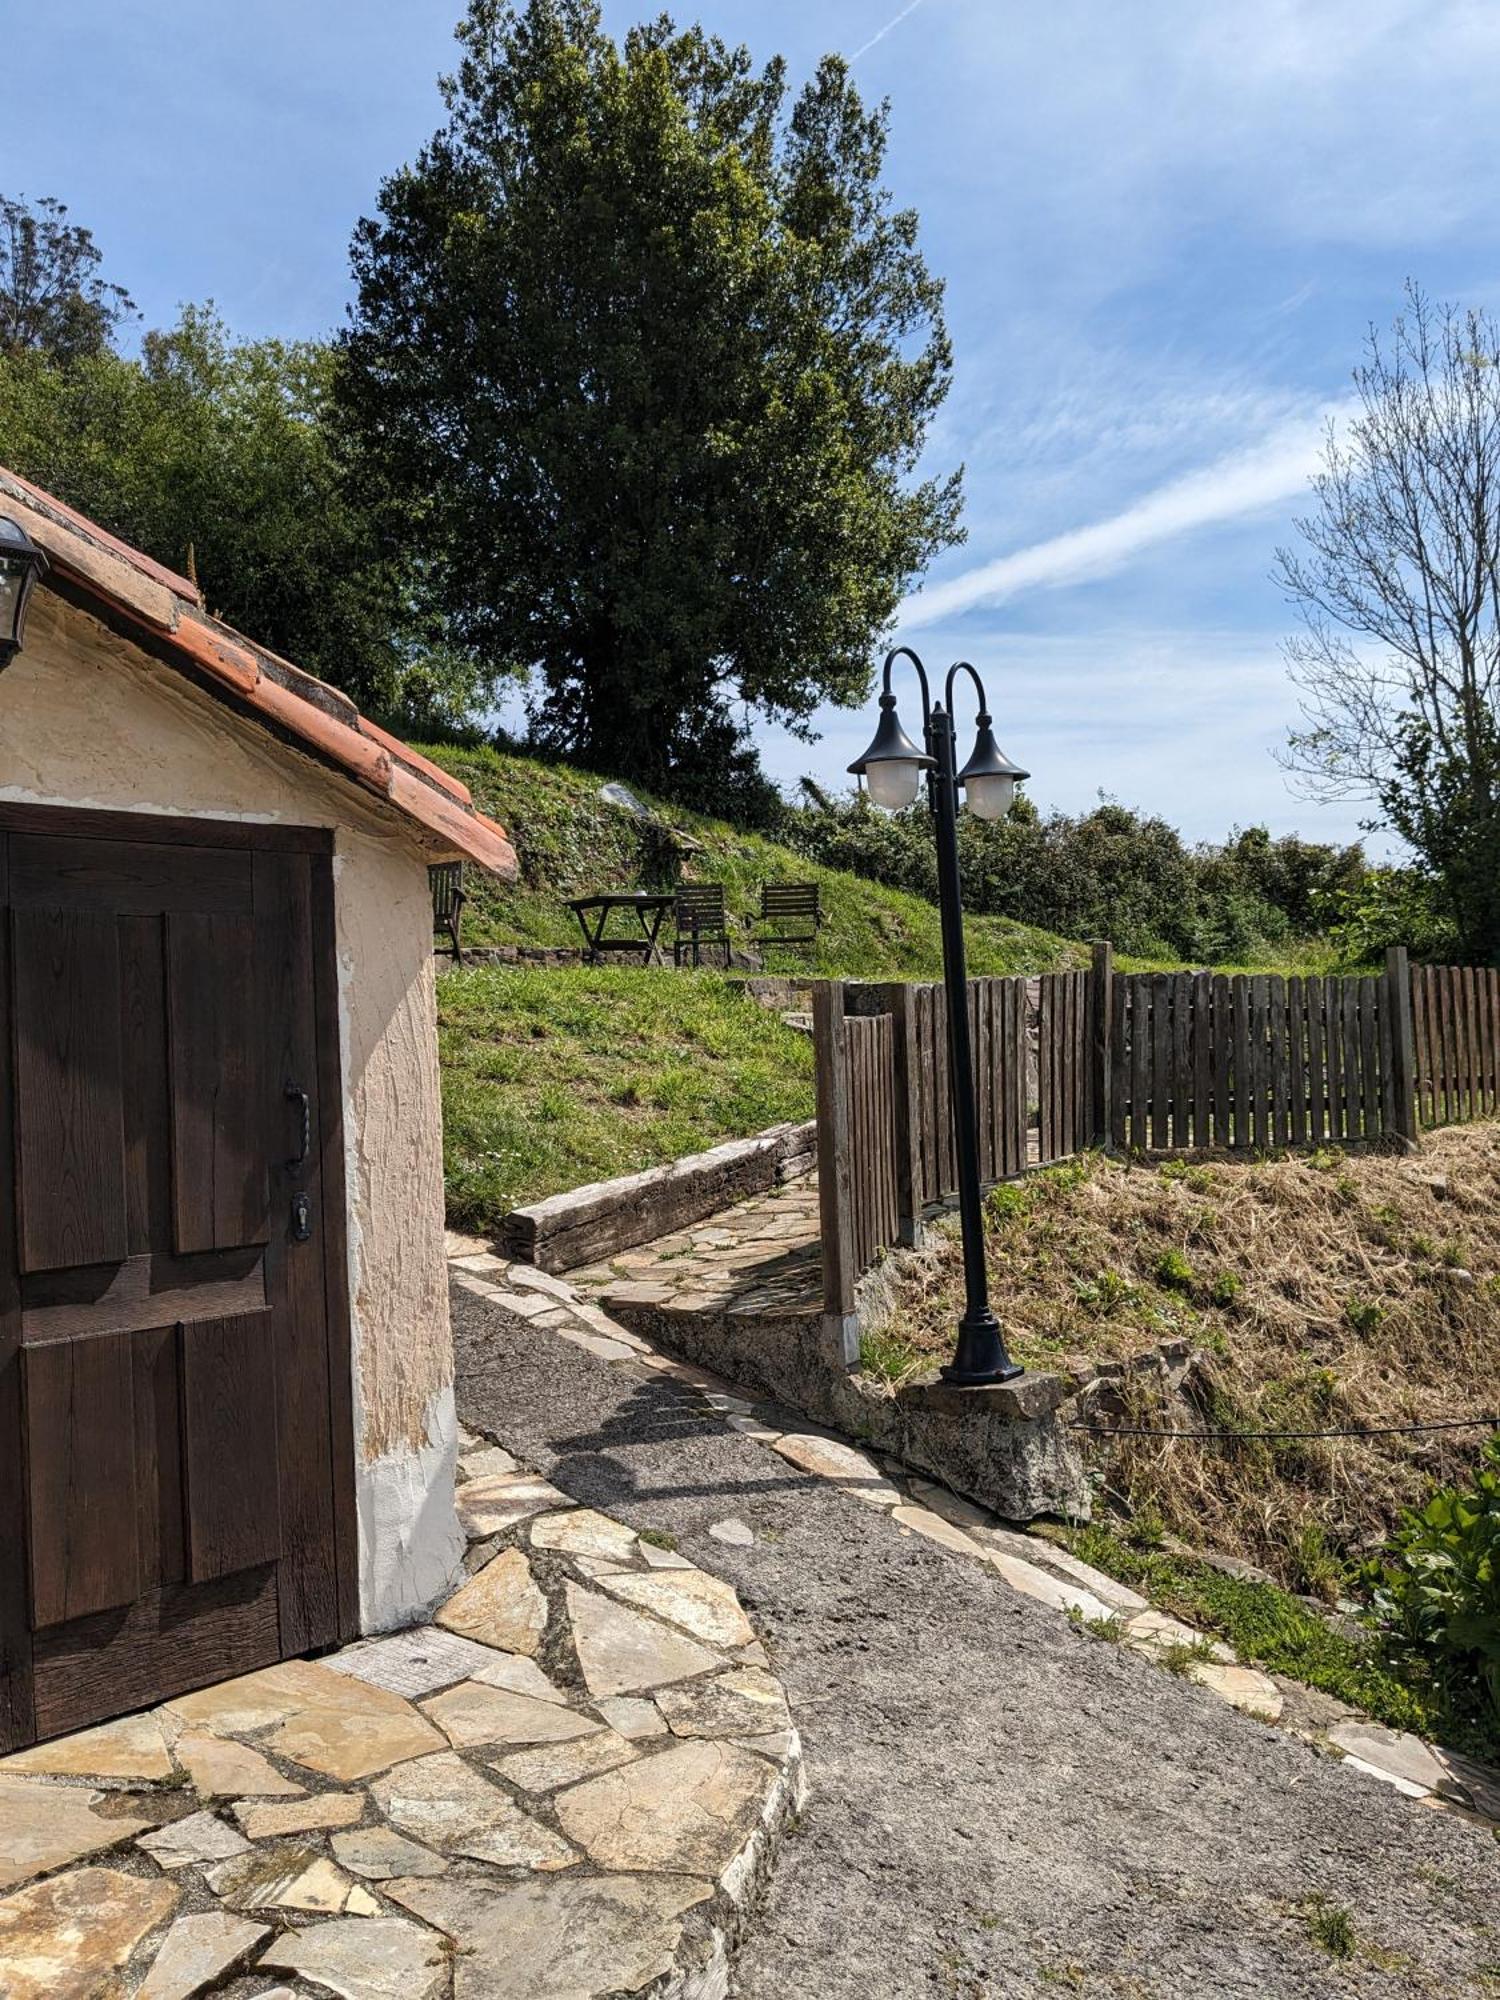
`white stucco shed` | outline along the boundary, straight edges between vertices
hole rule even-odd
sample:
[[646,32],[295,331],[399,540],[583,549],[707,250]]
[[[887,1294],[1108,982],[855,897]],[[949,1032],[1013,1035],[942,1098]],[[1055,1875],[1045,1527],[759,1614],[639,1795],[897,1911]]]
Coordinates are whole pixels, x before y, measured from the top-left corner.
[[[462,1550],[454,1519],[455,1412],[447,1298],[429,864],[455,858],[511,875],[511,844],[452,778],[363,719],[345,698],[207,616],[196,589],[15,477],[0,472],[0,503],[50,558],[18,655],[0,675],[0,1032],[0,1158],[18,1161],[12,1200],[0,1200],[0,1469],[0,1508],[27,1521],[27,1561],[0,1578],[0,1690],[40,1735],[169,1691],[173,1676],[237,1670],[418,1617],[450,1586]],[[119,1700],[73,1693],[92,1646],[105,1681],[119,1647],[135,1662]],[[162,1625],[201,1635],[201,1661],[171,1667]],[[237,1525],[255,1507],[277,1518],[252,1534]]]

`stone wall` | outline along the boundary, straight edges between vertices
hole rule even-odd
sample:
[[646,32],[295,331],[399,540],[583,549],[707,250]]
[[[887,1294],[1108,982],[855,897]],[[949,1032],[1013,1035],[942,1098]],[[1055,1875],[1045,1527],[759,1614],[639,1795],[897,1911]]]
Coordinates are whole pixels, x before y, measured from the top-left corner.
[[[629,1286],[608,1293],[608,1310],[621,1324],[664,1351],[699,1364],[885,1453],[1011,1521],[1024,1522],[1045,1515],[1087,1520],[1091,1506],[1082,1456],[1056,1414],[1071,1386],[1053,1373],[1029,1373],[1013,1383],[980,1389],[951,1389],[934,1374],[892,1392],[882,1381],[858,1371],[860,1316],[839,1319],[817,1312],[754,1313],[736,1309],[688,1310],[629,1298]],[[873,1318],[881,1310],[877,1300],[867,1302]]]
[[510,1257],[553,1273],[579,1268],[673,1232],[811,1169],[815,1151],[815,1125],[787,1124],[636,1174],[582,1186],[510,1213],[501,1228],[504,1247]]

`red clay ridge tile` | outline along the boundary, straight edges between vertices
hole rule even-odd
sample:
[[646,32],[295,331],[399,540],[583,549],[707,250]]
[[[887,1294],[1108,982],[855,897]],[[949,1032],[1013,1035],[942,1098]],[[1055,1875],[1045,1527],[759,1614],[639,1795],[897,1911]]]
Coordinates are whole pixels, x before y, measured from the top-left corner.
[[389,750],[396,759],[421,773],[429,782],[438,786],[462,804],[468,805],[472,800],[469,788],[438,765],[367,718],[360,716],[359,723],[361,731]]
[[171,570],[151,557],[107,531],[54,496],[6,468],[0,466],[0,481],[30,498],[37,507],[94,544],[195,606],[202,605],[201,591],[192,580]]
[[[210,691],[221,690],[238,707],[378,796],[437,840],[440,851],[459,852],[496,874],[513,879],[517,871],[516,853],[503,828],[474,809],[468,788],[429,759],[363,717],[344,694],[205,615],[196,586],[122,542],[50,496],[0,467],[0,512],[8,485],[20,505],[53,525],[48,545],[58,564],[52,582],[71,579],[71,587],[109,609],[115,629],[141,637],[153,656],[191,671]],[[126,596],[95,563],[91,569],[79,544],[108,553],[168,594],[149,607]],[[67,539],[72,538],[77,565],[67,563]]]

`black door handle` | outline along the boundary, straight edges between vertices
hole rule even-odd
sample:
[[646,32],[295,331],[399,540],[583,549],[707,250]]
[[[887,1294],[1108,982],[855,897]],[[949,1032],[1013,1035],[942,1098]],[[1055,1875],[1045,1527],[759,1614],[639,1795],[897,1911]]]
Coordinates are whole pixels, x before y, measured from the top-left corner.
[[294,1170],[299,1169],[306,1164],[311,1150],[311,1122],[309,1094],[291,1083],[285,1086],[285,1097],[290,1102],[297,1102],[300,1106],[300,1151],[286,1161],[287,1168]]

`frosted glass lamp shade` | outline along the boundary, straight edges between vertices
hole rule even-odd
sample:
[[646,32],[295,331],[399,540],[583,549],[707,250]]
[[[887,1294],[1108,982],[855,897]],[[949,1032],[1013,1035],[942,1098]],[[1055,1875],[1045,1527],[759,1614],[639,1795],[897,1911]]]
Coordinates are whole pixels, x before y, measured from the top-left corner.
[[910,806],[917,798],[921,775],[921,766],[915,759],[882,761],[869,766],[865,774],[870,798],[873,804],[885,811],[898,812]]
[[985,774],[966,781],[965,794],[968,809],[978,820],[991,821],[1003,818],[1014,805],[1016,780],[1011,774]]
[[887,693],[880,698],[880,716],[875,739],[865,753],[848,767],[852,774],[864,776],[872,803],[883,810],[895,812],[910,806],[916,799],[923,771],[934,768],[934,759],[919,749],[907,736],[896,715],[895,697]]

